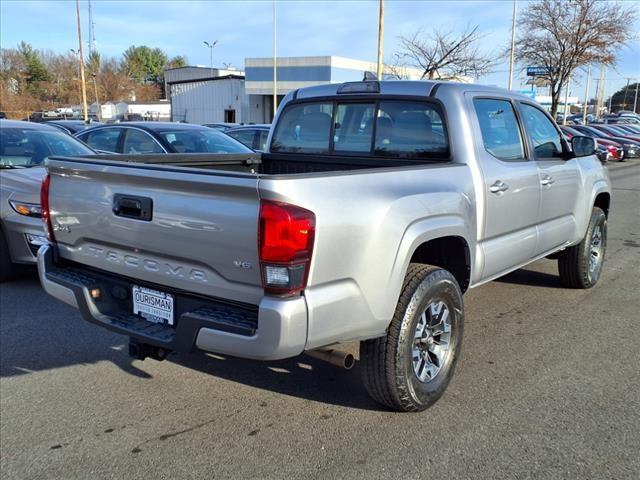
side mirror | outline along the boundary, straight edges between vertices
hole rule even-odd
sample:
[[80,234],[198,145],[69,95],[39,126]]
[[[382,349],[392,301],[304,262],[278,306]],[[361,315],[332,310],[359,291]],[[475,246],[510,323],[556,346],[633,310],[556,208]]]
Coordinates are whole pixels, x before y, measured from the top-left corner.
[[592,137],[584,136],[580,135],[576,135],[571,138],[571,144],[573,153],[575,157],[581,157],[593,155],[597,152],[597,145],[596,140]]

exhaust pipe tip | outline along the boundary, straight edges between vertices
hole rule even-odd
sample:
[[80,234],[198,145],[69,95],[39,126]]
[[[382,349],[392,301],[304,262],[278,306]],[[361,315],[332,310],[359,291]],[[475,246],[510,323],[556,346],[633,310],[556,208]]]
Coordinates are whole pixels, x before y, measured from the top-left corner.
[[305,354],[313,358],[324,361],[342,369],[348,370],[352,369],[355,364],[355,357],[350,353],[328,348],[322,348],[320,349],[310,350],[305,352]]

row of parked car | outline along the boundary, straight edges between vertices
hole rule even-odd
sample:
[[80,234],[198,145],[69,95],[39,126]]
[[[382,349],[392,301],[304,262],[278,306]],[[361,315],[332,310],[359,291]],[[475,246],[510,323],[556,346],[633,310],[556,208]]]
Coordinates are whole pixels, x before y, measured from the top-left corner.
[[636,158],[640,156],[640,126],[631,124],[598,124],[595,123],[587,125],[580,125],[562,126],[560,127],[567,138],[571,138],[576,135],[587,135],[595,138],[598,145],[598,155],[602,161],[612,160],[623,161],[630,158]]
[[40,246],[46,242],[42,228],[39,192],[44,173],[44,160],[50,156],[82,156],[100,154],[126,154],[251,153],[255,150],[265,150],[269,125],[196,125],[181,123],[157,122],[133,122],[106,124],[98,122],[86,123],[80,120],[59,120],[37,123],[1,119],[0,124],[0,168],[3,172],[0,193],[0,282],[10,278],[16,271],[18,264],[30,264],[35,262],[35,255]]

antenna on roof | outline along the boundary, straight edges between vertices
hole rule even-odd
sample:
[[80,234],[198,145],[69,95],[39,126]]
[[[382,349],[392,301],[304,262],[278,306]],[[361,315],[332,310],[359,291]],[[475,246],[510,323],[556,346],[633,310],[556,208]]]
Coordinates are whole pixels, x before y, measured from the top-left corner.
[[374,73],[370,71],[365,71],[363,81],[377,81],[378,79],[377,75]]

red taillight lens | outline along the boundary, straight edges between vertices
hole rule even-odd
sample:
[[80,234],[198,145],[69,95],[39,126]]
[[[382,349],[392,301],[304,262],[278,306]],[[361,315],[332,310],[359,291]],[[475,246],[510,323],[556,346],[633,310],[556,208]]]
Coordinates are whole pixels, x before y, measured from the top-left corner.
[[297,206],[275,201],[263,200],[260,206],[259,241],[259,249],[263,283],[266,293],[293,294],[303,289],[306,285],[313,248],[315,233],[315,216],[313,212]]
[[40,203],[42,211],[42,218],[44,225],[45,230],[47,237],[50,242],[55,242],[55,239],[52,226],[50,214],[49,199],[50,176],[48,173],[44,178],[41,187]]
[[616,147],[612,146],[607,146],[607,149],[611,154],[613,158],[618,158],[618,151]]

